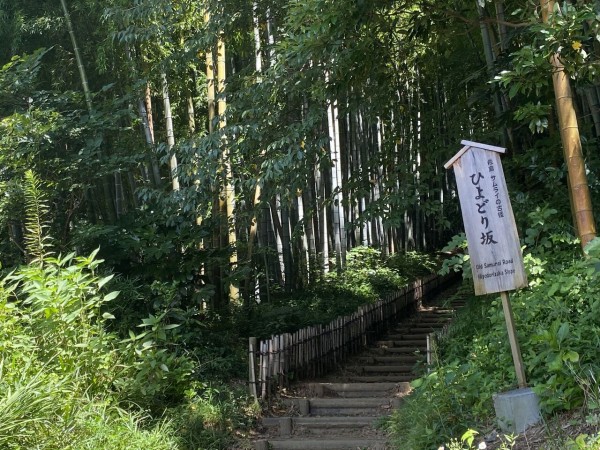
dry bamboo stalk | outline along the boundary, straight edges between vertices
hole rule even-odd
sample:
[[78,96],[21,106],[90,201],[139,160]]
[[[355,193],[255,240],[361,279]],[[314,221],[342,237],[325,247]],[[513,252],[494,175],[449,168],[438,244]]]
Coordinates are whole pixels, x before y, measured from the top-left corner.
[[279,357],[278,340],[277,336],[272,336],[272,352],[273,356],[271,370],[271,378],[275,384],[278,379]]
[[268,363],[267,380],[266,378],[267,384],[267,392],[270,394],[272,391],[271,381],[272,379],[271,374],[272,376],[273,360],[273,342],[271,338],[268,342],[267,353],[268,351]]
[[256,401],[258,399],[256,379],[256,373],[255,366],[256,354],[255,356],[257,341],[257,337],[250,337],[249,340],[249,394],[253,396]]
[[279,349],[279,368],[278,368],[280,380],[279,382],[281,387],[283,384],[285,373],[285,361],[284,354],[285,344],[284,337],[285,336],[281,335],[279,337],[279,341],[278,345]]
[[264,401],[267,395],[267,377],[268,365],[267,354],[268,346],[267,342],[262,341],[260,346],[261,350],[261,369],[260,373],[261,391],[261,397]]

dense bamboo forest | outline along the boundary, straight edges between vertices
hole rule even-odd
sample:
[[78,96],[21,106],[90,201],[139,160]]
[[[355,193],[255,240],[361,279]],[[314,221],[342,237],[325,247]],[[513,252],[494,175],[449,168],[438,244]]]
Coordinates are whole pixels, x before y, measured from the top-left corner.
[[[0,448],[225,448],[232,429],[248,427],[250,407],[230,382],[244,376],[247,337],[292,330],[345,313],[382,295],[372,275],[389,291],[436,269],[440,254],[451,253],[464,264],[469,259],[455,254],[465,244],[455,179],[443,165],[459,150],[463,139],[507,148],[503,161],[522,245],[548,252],[560,241],[546,236],[564,235],[584,246],[595,238],[593,208],[600,200],[600,37],[600,8],[593,1],[405,0],[0,0],[0,251],[1,290],[0,301]],[[22,408],[49,410],[87,439],[62,438],[45,418],[22,430],[1,409],[19,393]],[[165,407],[177,418],[180,441],[161,433]],[[67,399],[86,397],[87,413],[77,416]],[[122,438],[100,445],[100,422]],[[32,404],[27,392],[47,392],[48,403]]]
[[542,25],[539,4],[522,10],[501,2],[419,4],[309,1],[285,4],[187,1],[65,2],[3,2],[2,140],[3,190],[2,264],[7,268],[27,259],[21,181],[29,168],[40,177],[52,208],[46,219],[58,250],[99,251],[121,274],[153,278],[174,270],[197,291],[210,286],[209,304],[216,306],[237,298],[252,303],[276,285],[288,291],[308,286],[325,272],[344,269],[346,253],[357,246],[374,246],[387,254],[440,249],[460,228],[454,183],[442,165],[466,138],[508,147],[524,207],[530,209],[536,193],[545,191],[537,179],[552,166],[560,173],[561,163],[548,55],[558,49],[574,78],[576,104],[587,147],[593,146],[600,123],[595,78],[593,7],[565,4],[550,27]]

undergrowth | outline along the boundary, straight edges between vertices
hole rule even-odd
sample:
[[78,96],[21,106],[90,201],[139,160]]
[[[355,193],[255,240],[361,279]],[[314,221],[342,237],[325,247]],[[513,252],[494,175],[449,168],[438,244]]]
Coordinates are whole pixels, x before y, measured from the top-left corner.
[[271,301],[254,306],[250,311],[245,311],[239,319],[239,325],[245,334],[261,337],[287,332],[292,332],[309,325],[325,324],[337,317],[351,314],[362,305],[375,302],[387,294],[398,290],[405,286],[408,281],[433,273],[439,265],[438,261],[429,255],[412,252],[395,255],[389,258],[384,258],[379,250],[366,247],[357,247],[348,252],[346,270],[326,274],[322,279],[309,289],[291,294],[271,295]]
[[[256,414],[242,389],[227,385],[199,381],[206,364],[204,346],[194,349],[189,323],[196,319],[182,311],[162,304],[134,323],[117,316],[119,309],[111,306],[118,300],[119,292],[110,288],[114,276],[103,272],[97,251],[88,256],[53,254],[51,239],[45,235],[44,213],[47,209],[39,192],[39,183],[33,174],[29,174],[25,184],[27,190],[28,226],[27,252],[30,263],[17,268],[0,280],[0,448],[10,450],[42,449],[49,450],[164,450],[223,449],[231,442],[234,429],[248,428]],[[119,333],[128,322],[127,332]],[[110,326],[120,320],[122,325]]]
[[[587,247],[588,258],[581,258],[578,243],[570,236],[545,229],[540,232],[532,229],[527,232],[525,258],[530,288],[510,294],[515,322],[529,384],[540,397],[542,411],[546,418],[558,412],[583,407],[599,408],[595,401],[590,401],[590,392],[599,390],[597,383],[586,383],[591,374],[600,374],[600,271],[600,240],[596,239]],[[489,430],[494,427],[492,394],[516,388],[516,379],[500,297],[495,295],[471,297],[441,341],[437,364],[428,374],[413,382],[414,391],[386,423],[399,447],[414,450],[437,449],[442,444],[457,441],[467,429]],[[582,437],[579,441],[581,445],[596,438]],[[464,289],[470,289],[471,281],[466,279]],[[468,262],[459,256],[458,260]]]

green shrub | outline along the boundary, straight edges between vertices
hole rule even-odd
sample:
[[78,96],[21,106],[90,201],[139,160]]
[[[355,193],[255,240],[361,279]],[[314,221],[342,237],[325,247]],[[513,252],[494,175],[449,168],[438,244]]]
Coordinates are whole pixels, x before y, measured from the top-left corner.
[[[234,424],[234,419],[245,417],[243,401],[225,388],[219,391],[204,386],[198,396],[186,397],[195,376],[203,375],[208,364],[219,366],[211,370],[227,370],[227,365],[221,363],[234,358],[224,354],[237,343],[229,332],[219,348],[207,350],[212,343],[204,340],[201,332],[204,327],[196,308],[186,308],[180,300],[180,281],[151,285],[152,300],[150,310],[136,281],[120,279],[119,285],[126,289],[128,306],[124,308],[110,306],[120,292],[105,290],[113,276],[100,276],[100,260],[96,259],[97,249],[88,257],[52,256],[50,239],[46,237],[43,217],[47,209],[36,178],[29,172],[25,194],[27,202],[27,221],[26,252],[31,264],[16,269],[0,281],[0,448],[10,450],[42,448],[49,450],[172,450],[186,448],[221,448]],[[171,409],[171,413],[182,412],[187,421],[194,414],[202,418],[206,433],[182,433],[183,418],[177,418],[178,428],[175,434],[174,419],[156,421],[147,416],[148,411],[161,415],[173,405],[179,405],[180,410]],[[115,314],[126,314],[137,301],[144,306],[140,314],[117,321]],[[222,354],[222,359],[212,358],[218,352]]]
[[336,317],[351,314],[362,305],[375,302],[388,294],[403,288],[410,279],[399,271],[404,267],[412,265],[414,269],[410,273],[429,273],[426,268],[434,268],[434,262],[429,256],[412,253],[405,256],[395,256],[390,259],[390,265],[385,261],[378,250],[366,247],[358,247],[349,252],[345,271],[328,273],[315,285],[306,291],[289,294],[271,295],[271,302],[254,306],[250,311],[244,310],[237,320],[238,329],[244,334],[251,334],[258,337],[264,337],[285,332],[292,332],[309,325],[326,324]]
[[77,381],[89,392],[93,393],[109,389],[120,371],[114,368],[118,366],[117,337],[105,331],[104,322],[113,316],[101,311],[106,303],[117,297],[117,292],[102,293],[102,288],[112,277],[101,278],[95,274],[100,262],[94,259],[95,254],[85,257],[76,257],[71,254],[64,257],[46,257],[42,263],[22,267],[0,282],[0,314],[7,324],[0,333],[0,347],[11,349],[11,358],[26,358],[31,373],[35,374],[43,367],[61,376],[73,373],[78,373]]
[[169,415],[173,418],[173,425],[178,431],[179,442],[182,449],[189,450],[195,450],[201,448],[207,450],[221,450],[233,442],[234,431],[247,430],[254,424],[254,417],[256,417],[258,404],[248,398],[246,389],[234,388],[224,385],[204,383],[196,383],[193,388],[188,390],[188,397],[185,403],[169,411]]
[[73,418],[70,428],[63,436],[63,449],[71,450],[179,450],[177,432],[170,421],[166,420],[153,422],[139,413],[126,411],[104,402],[91,402],[79,408]]
[[[529,233],[536,238],[525,257],[531,288],[510,294],[519,341],[529,383],[540,397],[543,412],[549,414],[562,410],[572,410],[585,404],[589,391],[581,382],[582,374],[600,373],[600,277],[600,239],[594,240],[588,247],[588,258],[580,258],[577,243],[564,234],[545,235]],[[429,374],[414,383],[415,391],[401,409],[394,414],[388,425],[397,440],[413,450],[433,448],[458,437],[467,428],[483,429],[492,418],[492,394],[516,387],[516,378],[500,299],[494,296],[472,298],[450,328],[446,337],[442,340],[438,366]]]
[[[170,334],[178,325],[163,323],[162,317],[149,317],[140,325],[144,330],[128,342],[121,342],[114,333],[106,331],[106,322],[115,318],[106,310],[106,305],[117,297],[117,292],[103,292],[111,277],[101,277],[97,274],[100,262],[94,258],[95,253],[87,257],[76,257],[72,254],[62,257],[46,256],[32,264],[19,268],[0,282],[0,440],[0,447],[13,449],[36,448],[60,449],[67,448],[175,448],[146,443],[154,441],[151,433],[139,432],[132,425],[137,419],[124,413],[114,414],[118,398],[125,398],[143,407],[152,407],[159,401],[182,399],[193,365],[190,359],[169,350]],[[112,412],[102,421],[80,405],[95,405],[95,398],[106,398]],[[78,426],[90,428],[72,441],[81,447],[73,447],[71,441],[59,442],[58,437],[76,431]],[[100,437],[88,435],[101,423],[108,443],[100,445]],[[122,445],[109,440],[124,434],[129,433]],[[128,447],[127,441],[141,440],[140,446]],[[157,439],[163,439],[163,432],[158,432]],[[88,418],[82,422],[81,413]]]
[[405,278],[412,279],[425,276],[436,272],[440,266],[440,261],[432,256],[412,251],[408,252],[398,253],[390,256],[385,262],[386,266]]

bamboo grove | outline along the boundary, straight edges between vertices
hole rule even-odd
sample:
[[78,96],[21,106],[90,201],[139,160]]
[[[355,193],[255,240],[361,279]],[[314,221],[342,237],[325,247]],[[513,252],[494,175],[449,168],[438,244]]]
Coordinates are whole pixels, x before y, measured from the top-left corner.
[[48,232],[56,239],[57,251],[97,248],[118,272],[148,280],[164,277],[180,281],[188,296],[210,307],[266,301],[273,290],[291,291],[314,284],[327,271],[342,270],[348,250],[363,245],[377,247],[385,254],[414,250],[431,251],[441,248],[460,228],[454,182],[442,166],[465,138],[507,147],[515,170],[510,174],[520,184],[517,202],[525,209],[541,200],[560,202],[569,209],[565,167],[560,154],[560,130],[556,121],[549,55],[557,53],[572,81],[592,193],[596,193],[596,139],[600,130],[596,12],[586,1],[552,6],[554,20],[542,20],[540,4],[492,0],[418,2],[357,0],[216,0],[60,0],[0,0],[0,63],[0,179],[5,196],[0,200],[1,262],[6,268],[28,257],[24,246],[23,175],[30,168],[42,179],[52,201]]

